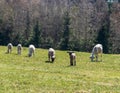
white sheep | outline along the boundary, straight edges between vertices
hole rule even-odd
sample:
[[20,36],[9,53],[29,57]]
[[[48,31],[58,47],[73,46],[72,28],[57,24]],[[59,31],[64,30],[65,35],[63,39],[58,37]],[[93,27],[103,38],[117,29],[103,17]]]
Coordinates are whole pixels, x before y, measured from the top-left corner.
[[13,48],[12,42],[11,44],[10,42],[7,46],[7,53],[11,53]]
[[29,52],[28,56],[31,57],[33,54],[34,56],[35,50],[35,46],[33,45],[29,45]]
[[98,60],[99,53],[101,56],[101,60],[102,62],[102,57],[103,49],[102,44],[98,44],[93,47],[91,55],[90,56],[92,62],[95,57],[96,59],[97,62]]
[[50,59],[53,63],[55,59],[55,50],[53,48],[49,48],[48,53],[48,59],[50,62]]
[[19,43],[17,46],[17,54],[20,55],[21,55],[22,47],[21,43],[20,45]]
[[70,65],[73,66],[74,65],[75,67],[76,63],[76,54],[72,51],[70,51],[66,53],[69,53],[70,61]]

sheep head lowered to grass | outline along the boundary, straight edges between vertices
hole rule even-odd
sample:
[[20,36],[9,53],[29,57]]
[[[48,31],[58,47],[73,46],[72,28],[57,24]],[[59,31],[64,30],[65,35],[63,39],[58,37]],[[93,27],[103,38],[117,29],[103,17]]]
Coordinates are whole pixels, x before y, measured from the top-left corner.
[[11,53],[13,48],[12,42],[11,44],[10,42],[7,46],[7,53]]
[[76,63],[76,55],[73,51],[69,51],[66,53],[69,53],[70,61],[70,65],[73,66],[74,65],[75,67]]
[[29,51],[28,56],[30,57],[34,55],[35,53],[35,46],[33,45],[29,45]]
[[54,62],[55,58],[55,50],[53,48],[49,48],[48,53],[48,60]]
[[21,43],[20,45],[19,43],[17,46],[17,54],[20,55],[21,55],[22,47]]
[[95,57],[97,62],[98,61],[99,53],[101,57],[101,61],[102,61],[102,57],[103,49],[102,44],[98,44],[94,46],[92,50],[92,52],[90,56],[91,61],[95,60],[94,59]]

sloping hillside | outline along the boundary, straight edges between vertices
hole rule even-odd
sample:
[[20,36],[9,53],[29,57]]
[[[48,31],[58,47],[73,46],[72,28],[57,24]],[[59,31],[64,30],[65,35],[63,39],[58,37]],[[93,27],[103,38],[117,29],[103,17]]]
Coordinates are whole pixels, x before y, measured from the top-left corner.
[[120,55],[108,55],[104,54],[103,57],[103,62],[90,62],[89,55],[90,57],[90,53],[79,52],[75,52],[77,56],[77,65],[75,66],[69,66],[69,56],[67,52],[66,51],[62,51],[56,50],[56,58],[55,63],[49,63],[48,60],[48,53],[47,55],[48,50],[42,49],[36,49],[35,56],[31,57],[32,58],[27,57],[28,51],[28,49],[24,47],[23,50],[22,55],[17,55],[16,48],[15,46],[11,54],[5,54],[6,50],[6,47],[0,46],[0,93],[51,93],[61,93],[59,92],[66,93],[99,93],[119,93],[120,91],[120,72],[119,74],[120,68]]

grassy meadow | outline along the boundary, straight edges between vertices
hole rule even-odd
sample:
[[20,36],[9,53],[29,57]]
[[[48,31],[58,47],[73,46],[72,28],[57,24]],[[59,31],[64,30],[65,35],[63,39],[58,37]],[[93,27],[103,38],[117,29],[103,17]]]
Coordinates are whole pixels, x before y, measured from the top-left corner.
[[70,66],[69,63],[69,55],[65,52],[67,51],[62,51],[56,50],[56,59],[54,63],[49,63],[47,54],[48,50],[44,49],[36,49],[35,56],[31,57],[32,58],[27,57],[28,52],[28,48],[23,47],[23,50],[22,55],[17,55],[16,47],[13,48],[12,54],[7,54],[5,53],[7,49],[5,46],[0,46],[0,93],[120,93],[120,55],[104,54],[103,55],[103,62],[91,62],[89,58],[90,54],[91,53],[77,52],[76,53],[77,57],[77,61],[76,66]]

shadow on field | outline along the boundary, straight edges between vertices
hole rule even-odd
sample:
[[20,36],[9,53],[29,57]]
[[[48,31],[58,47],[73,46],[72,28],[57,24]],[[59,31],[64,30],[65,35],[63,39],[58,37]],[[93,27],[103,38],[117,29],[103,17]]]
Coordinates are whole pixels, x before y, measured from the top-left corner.
[[29,57],[27,54],[25,57]]
[[45,61],[45,63],[53,63],[55,62],[49,61]]
[[92,62],[97,62],[95,63],[99,62],[103,62],[101,61],[97,61],[93,60],[95,61],[89,61]]
[[65,66],[68,67],[77,67],[74,65],[67,65],[69,66]]
[[12,55],[19,55],[16,53],[11,53],[5,52],[5,54]]

